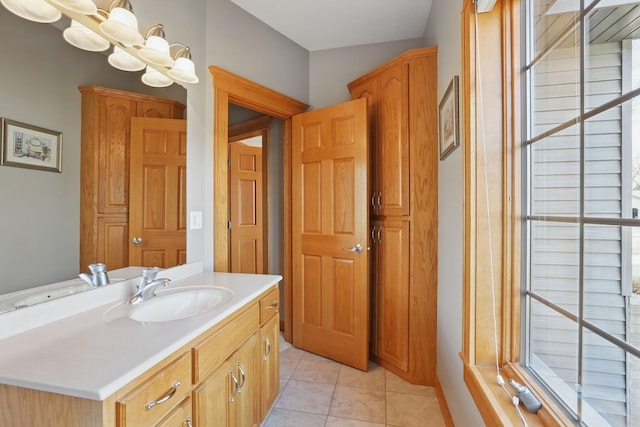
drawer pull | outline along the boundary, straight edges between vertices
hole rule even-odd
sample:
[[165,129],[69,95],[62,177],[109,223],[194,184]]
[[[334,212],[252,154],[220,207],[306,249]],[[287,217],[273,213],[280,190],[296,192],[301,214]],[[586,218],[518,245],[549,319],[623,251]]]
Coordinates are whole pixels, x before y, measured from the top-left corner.
[[266,345],[266,352],[263,356],[263,360],[268,360],[271,350],[271,345],[268,337],[264,335],[263,340],[265,341]]
[[166,402],[174,396],[177,390],[177,386],[178,388],[181,384],[181,381],[176,381],[171,388],[167,394],[160,398],[147,404],[146,406],[146,410],[150,410],[151,409],[155,406]]
[[266,309],[270,310],[278,307],[278,301],[274,301],[271,305],[267,306]]
[[242,393],[242,389],[245,384],[246,377],[245,374],[244,370],[242,368],[241,364],[237,364],[237,367],[240,373],[241,377],[241,381],[239,385],[238,393]]
[[234,386],[234,390],[233,394],[229,397],[230,402],[234,402],[237,395],[240,392],[239,387],[238,379],[237,378],[234,371],[230,371],[230,375],[235,385]]

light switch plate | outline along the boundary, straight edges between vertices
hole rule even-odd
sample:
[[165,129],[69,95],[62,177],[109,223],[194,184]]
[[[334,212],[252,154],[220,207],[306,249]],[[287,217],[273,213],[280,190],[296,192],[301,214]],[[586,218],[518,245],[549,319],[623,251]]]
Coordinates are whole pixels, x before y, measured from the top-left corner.
[[191,230],[202,229],[203,224],[202,223],[202,211],[191,211],[190,214],[190,228]]

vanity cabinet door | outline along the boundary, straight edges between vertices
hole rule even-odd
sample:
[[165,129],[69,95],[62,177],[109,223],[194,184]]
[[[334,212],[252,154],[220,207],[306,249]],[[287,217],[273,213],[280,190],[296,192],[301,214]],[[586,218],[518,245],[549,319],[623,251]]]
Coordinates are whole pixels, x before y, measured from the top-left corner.
[[259,366],[260,348],[257,333],[254,333],[243,345],[194,390],[194,416],[195,424],[199,427],[242,427],[257,426],[259,422],[259,401],[260,385]]
[[215,370],[199,386],[194,389],[193,396],[193,412],[195,425],[199,427],[219,426],[221,427],[232,426],[232,417],[235,423],[235,414],[231,414],[232,410],[235,411],[236,383],[237,378],[235,379],[231,376],[231,372],[235,372],[235,358],[232,356]]
[[262,384],[261,402],[262,408],[261,417],[264,419],[277,398],[279,390],[279,316],[274,314],[261,329],[260,335],[262,342],[261,366]]

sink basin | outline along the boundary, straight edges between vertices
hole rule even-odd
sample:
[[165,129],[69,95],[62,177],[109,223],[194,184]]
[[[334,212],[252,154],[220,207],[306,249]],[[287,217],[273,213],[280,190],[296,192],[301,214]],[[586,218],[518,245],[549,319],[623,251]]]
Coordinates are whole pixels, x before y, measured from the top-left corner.
[[210,311],[232,300],[234,295],[231,290],[223,287],[199,286],[190,286],[188,287],[170,289],[158,292],[156,297],[142,303],[130,312],[128,316],[132,319],[141,322],[165,322],[187,318]]

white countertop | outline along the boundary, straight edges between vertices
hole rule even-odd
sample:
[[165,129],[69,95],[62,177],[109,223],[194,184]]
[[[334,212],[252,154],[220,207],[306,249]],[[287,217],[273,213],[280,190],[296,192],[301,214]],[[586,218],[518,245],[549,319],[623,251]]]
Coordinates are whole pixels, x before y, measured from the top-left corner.
[[[31,328],[0,340],[0,383],[95,400],[103,400],[165,358],[188,343],[280,281],[282,276],[203,272],[172,280],[170,287],[197,285],[221,286],[231,289],[235,295],[231,301],[209,312],[185,319],[161,323],[140,323],[125,317],[107,321],[103,317],[105,311],[122,301],[122,290],[130,296],[132,283],[126,282],[113,284],[112,297],[98,296],[100,289],[63,298],[61,304],[72,304],[75,297],[89,298],[91,293],[103,303],[88,310],[42,324],[42,319]],[[34,306],[32,316],[41,318],[43,310],[59,301],[52,301]],[[16,321],[7,314],[0,316],[0,329],[11,326]],[[26,309],[16,312],[22,319],[29,315]]]

